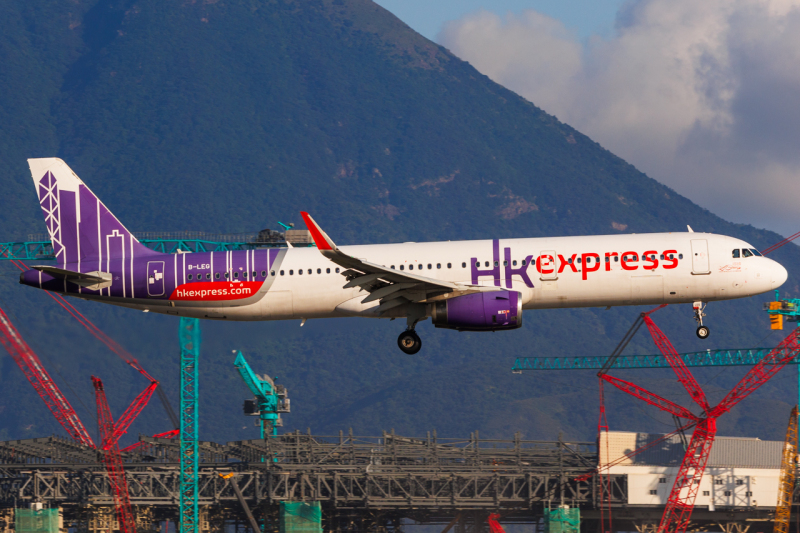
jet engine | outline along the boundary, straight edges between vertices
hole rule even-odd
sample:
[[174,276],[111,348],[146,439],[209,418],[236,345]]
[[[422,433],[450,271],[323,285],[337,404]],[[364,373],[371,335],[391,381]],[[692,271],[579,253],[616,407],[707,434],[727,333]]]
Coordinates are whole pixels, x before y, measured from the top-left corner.
[[521,293],[514,291],[494,291],[477,293],[460,296],[435,303],[433,307],[432,320],[435,327],[453,329],[461,331],[489,331],[515,329],[522,326],[522,302]]

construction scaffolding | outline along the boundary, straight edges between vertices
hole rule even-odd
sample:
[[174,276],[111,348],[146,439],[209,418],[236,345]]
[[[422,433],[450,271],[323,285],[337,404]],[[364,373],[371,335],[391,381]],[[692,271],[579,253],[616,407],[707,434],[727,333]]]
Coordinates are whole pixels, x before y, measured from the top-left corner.
[[[435,432],[418,439],[387,433],[372,438],[343,433],[328,437],[295,432],[274,437],[226,443],[198,442],[198,531],[216,533],[231,525],[246,530],[253,530],[242,501],[264,533],[281,530],[281,504],[319,503],[324,532],[398,532],[409,523],[453,525],[452,531],[486,531],[488,515],[499,512],[502,525],[517,523],[536,524],[537,531],[544,533],[544,519],[548,517],[548,528],[568,533],[578,516],[586,531],[595,531],[599,523],[598,473],[580,477],[598,466],[596,443],[523,440],[518,434],[511,440],[483,439],[476,434],[467,439],[442,439]],[[61,437],[0,442],[0,514],[36,502],[62,510],[65,528],[112,533],[114,493],[105,468],[94,449]],[[176,440],[141,436],[141,446],[122,454],[137,531],[141,533],[158,530],[167,520],[174,524],[179,517],[181,445]],[[645,521],[658,521],[664,505],[629,507],[627,475],[608,474],[609,503],[614,509],[614,525],[622,530],[633,531]],[[762,506],[711,511],[697,509],[692,523],[710,525],[722,520],[733,523],[771,519],[775,507]],[[570,510],[560,519],[552,514],[564,505]],[[277,457],[277,462],[260,460],[266,455]]]

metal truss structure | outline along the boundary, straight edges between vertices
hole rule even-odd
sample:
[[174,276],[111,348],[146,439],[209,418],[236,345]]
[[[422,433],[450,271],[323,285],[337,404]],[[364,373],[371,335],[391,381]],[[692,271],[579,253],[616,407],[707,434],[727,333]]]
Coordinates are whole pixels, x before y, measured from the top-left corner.
[[179,498],[180,508],[179,533],[197,533],[199,524],[198,494],[199,468],[198,413],[199,394],[198,389],[199,381],[198,360],[201,340],[199,319],[183,317],[180,320],[179,336],[181,349],[180,414],[180,431],[179,435],[180,457],[180,493]]
[[[685,366],[690,367],[731,366],[753,366],[772,350],[772,348],[755,348],[751,349],[733,349],[709,350],[679,354]],[[519,373],[526,370],[598,370],[602,369],[609,356],[579,356],[577,357],[536,357],[516,358],[511,371]],[[661,354],[655,355],[641,355],[619,356],[610,368],[617,369],[633,369],[670,368],[668,360]],[[787,364],[799,364],[800,360],[796,357]]]
[[[326,531],[401,532],[403,523],[463,524],[452,531],[485,531],[488,514],[499,511],[502,523],[539,523],[546,508],[564,504],[581,509],[582,522],[598,521],[601,498],[598,475],[581,479],[581,475],[597,467],[596,443],[528,441],[517,436],[510,440],[480,439],[476,433],[468,439],[440,439],[434,433],[424,438],[409,438],[387,433],[379,437],[358,437],[351,434],[324,437],[295,433],[270,438],[226,443],[199,442],[198,502],[200,531],[221,532],[227,524],[250,528],[237,489],[266,532],[277,529],[279,501],[321,501]],[[61,437],[0,442],[0,511],[37,502],[63,509],[65,524],[83,530],[112,516],[115,495],[97,451]],[[180,443],[174,440],[141,436],[141,446],[122,455],[138,532],[157,531],[159,522],[179,520],[180,480]],[[627,476],[613,474],[603,487],[612,506],[620,512],[614,520],[635,525],[638,516],[658,518],[664,506],[632,510],[627,504]],[[708,521],[766,519],[772,510],[763,508],[731,512],[695,513],[697,523]],[[260,460],[265,456],[277,457],[277,462]]]
[[[172,254],[180,252],[224,252],[238,250],[249,250],[266,247],[286,247],[286,242],[282,234],[275,232],[267,239],[256,233],[223,235],[200,232],[133,232],[140,243],[157,252]],[[29,235],[29,241],[11,242],[0,243],[0,259],[27,260],[50,260],[55,258],[51,242],[46,234]],[[309,246],[304,244],[294,244],[295,247]]]

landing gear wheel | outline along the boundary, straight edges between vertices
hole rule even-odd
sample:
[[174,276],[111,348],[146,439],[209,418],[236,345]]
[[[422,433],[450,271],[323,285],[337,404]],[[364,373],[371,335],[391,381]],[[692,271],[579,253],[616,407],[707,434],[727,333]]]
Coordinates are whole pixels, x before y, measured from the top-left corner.
[[420,338],[414,330],[405,330],[398,338],[398,347],[405,353],[411,355],[418,353],[420,351],[422,343]]
[[698,326],[696,333],[698,338],[703,339],[709,338],[708,337],[710,333],[709,328],[705,326],[700,326],[699,328]]

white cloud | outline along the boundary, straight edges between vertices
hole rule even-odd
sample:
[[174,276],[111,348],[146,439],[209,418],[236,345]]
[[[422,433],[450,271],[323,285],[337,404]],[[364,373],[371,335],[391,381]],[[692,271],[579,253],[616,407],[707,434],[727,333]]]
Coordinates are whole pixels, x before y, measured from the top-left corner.
[[800,0],[637,0],[628,2],[618,13],[615,35],[611,39],[593,38],[582,44],[560,22],[531,10],[504,18],[481,11],[445,25],[438,40],[482,72],[585,133],[648,174],[731,221],[751,223],[789,234],[800,229],[797,205],[800,200]]

